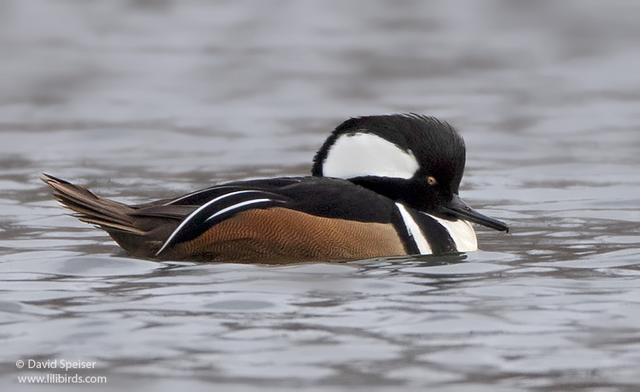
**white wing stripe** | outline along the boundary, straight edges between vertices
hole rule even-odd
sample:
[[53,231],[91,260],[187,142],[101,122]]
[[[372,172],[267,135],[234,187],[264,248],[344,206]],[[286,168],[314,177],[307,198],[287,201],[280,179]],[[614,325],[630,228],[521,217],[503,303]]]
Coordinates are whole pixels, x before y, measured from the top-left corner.
[[249,205],[258,203],[269,202],[274,201],[271,199],[264,198],[262,199],[257,199],[245,201],[223,209],[219,211],[218,211],[205,220],[205,222],[206,222],[216,217],[233,210],[239,208]]
[[431,248],[428,242],[424,236],[419,226],[415,221],[404,205],[400,203],[395,203],[400,213],[406,228],[409,235],[414,241],[421,255],[425,255],[432,254]]
[[236,188],[236,186],[228,185],[230,186],[221,185],[223,186],[216,186],[196,191],[187,194],[163,204],[165,206],[173,204],[193,196],[203,193],[215,190],[229,188]]
[[176,235],[190,220],[204,209],[217,202],[228,197],[240,194],[247,193],[261,193],[260,191],[250,190],[243,190],[230,193],[217,197],[204,204],[197,209],[185,218],[179,225],[171,234],[159,250],[154,254],[157,256],[163,251]]

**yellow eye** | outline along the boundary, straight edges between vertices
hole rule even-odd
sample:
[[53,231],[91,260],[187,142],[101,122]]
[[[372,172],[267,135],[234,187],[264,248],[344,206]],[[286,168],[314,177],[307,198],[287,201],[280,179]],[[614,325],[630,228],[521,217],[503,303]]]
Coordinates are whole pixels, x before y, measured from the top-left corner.
[[428,176],[427,179],[427,183],[429,186],[433,186],[437,184],[438,183],[434,176]]

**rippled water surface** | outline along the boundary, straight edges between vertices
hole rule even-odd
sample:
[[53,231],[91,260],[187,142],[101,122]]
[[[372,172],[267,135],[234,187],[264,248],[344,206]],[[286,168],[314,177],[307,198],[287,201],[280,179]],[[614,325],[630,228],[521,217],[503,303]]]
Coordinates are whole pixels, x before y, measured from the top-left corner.
[[[95,370],[82,373],[109,377],[104,390],[301,390],[435,390],[446,391],[557,390],[636,391],[640,382],[640,72],[640,8],[634,2],[515,2],[227,1],[14,1],[0,2],[0,337],[0,390],[31,390],[35,385],[18,385],[18,376],[45,372],[16,368],[16,360],[76,359],[96,362]],[[229,264],[161,263],[129,258],[101,232],[70,217],[54,203],[38,177],[42,170],[89,186],[100,194],[131,203],[178,194],[224,180],[307,173],[314,152],[334,125],[353,115],[411,111],[434,115],[454,123],[467,140],[468,162],[461,194],[471,205],[512,225],[510,236],[478,228],[482,251],[459,256],[381,259],[342,264],[307,264],[276,267]],[[37,389],[68,390],[68,384]]]

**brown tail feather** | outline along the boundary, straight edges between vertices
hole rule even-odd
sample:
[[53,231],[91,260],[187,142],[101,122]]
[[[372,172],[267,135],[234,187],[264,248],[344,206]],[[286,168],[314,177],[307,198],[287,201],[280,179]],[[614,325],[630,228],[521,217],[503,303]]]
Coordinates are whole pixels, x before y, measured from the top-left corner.
[[118,216],[113,216],[114,214],[107,215],[101,211],[92,208],[85,205],[81,205],[71,200],[62,198],[61,196],[54,196],[59,203],[64,207],[69,209],[75,212],[75,214],[78,218],[89,217],[96,219],[99,219],[103,221],[116,223],[122,225],[130,225],[130,221]]
[[134,225],[134,221],[129,214],[135,210],[124,204],[120,203],[97,196],[88,190],[47,174],[42,174],[41,179],[52,188],[54,197],[65,207],[73,211],[78,218],[84,222],[97,225],[108,231],[115,230],[138,235],[143,235],[147,233]]

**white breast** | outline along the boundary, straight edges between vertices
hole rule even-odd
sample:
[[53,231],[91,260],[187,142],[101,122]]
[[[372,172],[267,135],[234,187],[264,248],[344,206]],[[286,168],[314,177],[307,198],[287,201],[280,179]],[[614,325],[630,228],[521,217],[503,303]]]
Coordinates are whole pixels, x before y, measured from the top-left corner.
[[414,242],[418,250],[420,255],[428,255],[433,253],[431,248],[424,234],[404,205],[400,203],[396,203],[396,206],[401,215],[401,217],[409,235]]
[[464,220],[448,221],[429,214],[425,214],[434,219],[447,230],[450,236],[453,240],[456,246],[457,252],[463,252],[474,251],[478,249],[477,239],[475,231],[470,222]]

